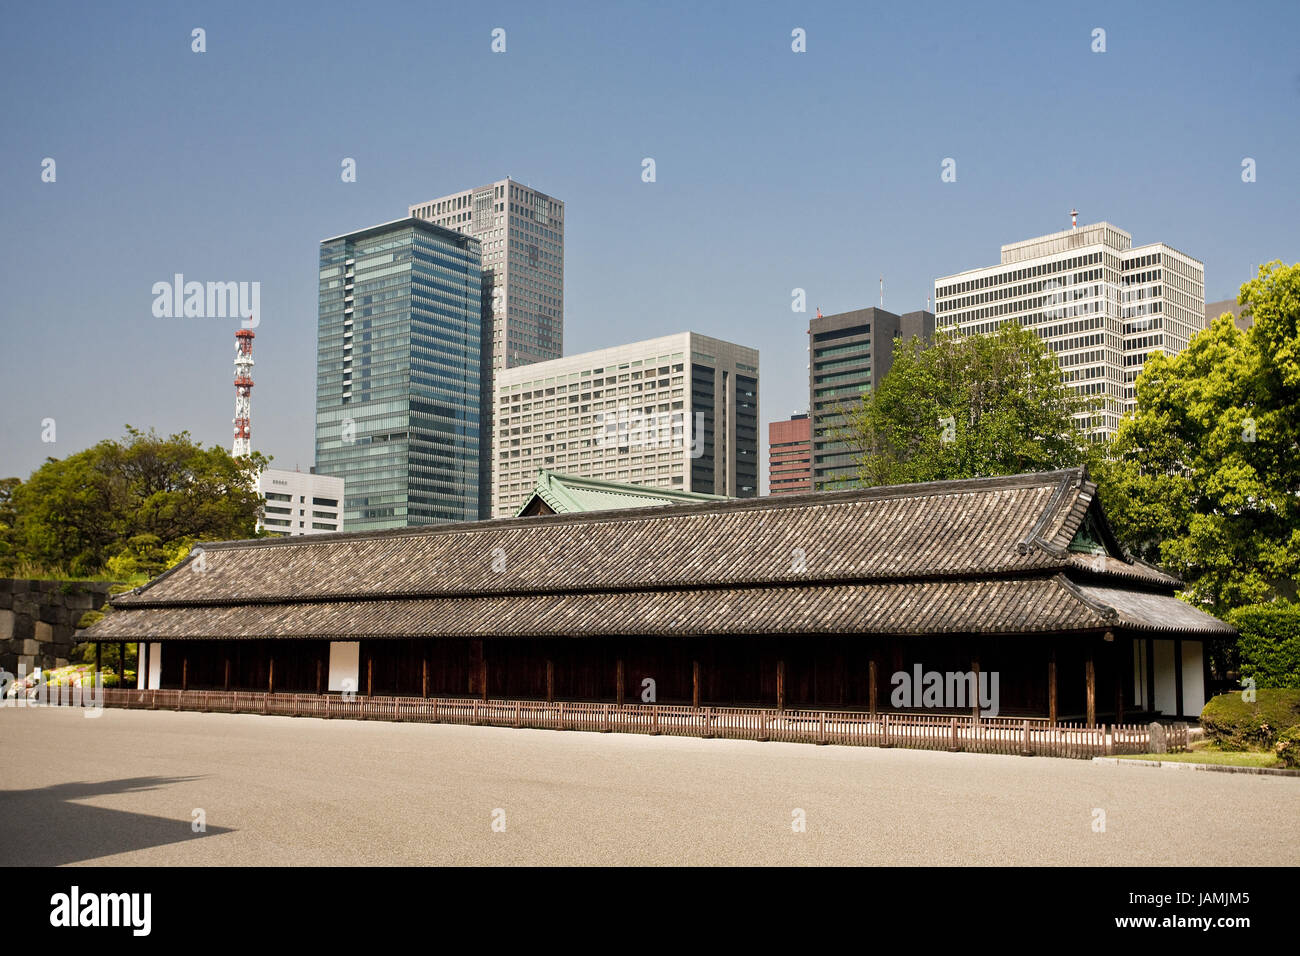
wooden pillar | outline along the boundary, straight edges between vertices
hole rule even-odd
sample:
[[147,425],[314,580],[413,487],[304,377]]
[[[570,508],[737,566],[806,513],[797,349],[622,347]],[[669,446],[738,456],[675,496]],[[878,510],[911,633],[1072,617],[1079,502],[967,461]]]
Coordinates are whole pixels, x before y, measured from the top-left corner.
[[553,659],[547,658],[545,663],[546,665],[546,699],[548,703],[554,702],[554,683],[555,685],[554,663]]
[[972,703],[972,710],[973,720],[978,723],[980,716],[980,666],[978,656],[974,656],[972,662],[972,670],[974,677],[974,695],[975,699]]
[[1094,652],[1092,639],[1086,639],[1087,647],[1085,665],[1086,699],[1086,719],[1087,725],[1092,726],[1096,724],[1096,689]]
[[268,657],[268,693],[274,693],[274,658],[272,653]]
[[187,690],[188,678],[188,655],[187,653],[183,655],[182,662],[182,676],[181,689],[182,691]]
[[1151,637],[1146,640],[1146,674],[1147,696],[1147,710],[1151,713],[1156,713],[1155,691],[1154,656],[1154,641]]
[[367,652],[366,665],[366,697],[373,697],[373,657]]
[[428,650],[426,645],[422,652],[421,664],[422,666],[422,698],[428,698],[429,669],[428,662]]
[[[1116,688],[1115,699],[1115,723],[1123,723],[1124,719],[1126,684],[1132,682],[1126,680],[1127,670],[1123,649],[1126,643],[1111,635],[1114,645],[1114,672]],[[1128,657],[1131,662],[1131,649]]]
[[102,674],[102,642],[96,642],[95,647],[95,670],[97,674]]
[[779,659],[776,665],[776,683],[777,705],[778,710],[784,710],[785,702],[785,660]]
[[692,661],[693,685],[692,706],[699,709],[701,702],[700,662],[697,659]]
[[619,706],[624,704],[625,684],[625,667],[623,658],[619,658],[616,662],[616,702]]
[[1051,725],[1055,726],[1058,719],[1057,669],[1056,650],[1054,643],[1050,651],[1048,666],[1048,700],[1049,720]]
[[231,664],[228,651],[224,660],[224,690],[229,692],[231,683]]
[[322,691],[322,685],[323,663],[322,659],[318,655],[316,662],[316,688],[315,692],[319,695]]
[[481,699],[485,702],[489,699],[488,678],[488,658],[486,652],[487,645],[484,643],[480,661],[480,675]]
[[869,712],[871,716],[875,717],[878,707],[878,676],[877,663],[874,657],[869,662],[868,672],[869,690]]
[[148,685],[148,642],[139,642],[137,645],[137,684],[141,685],[141,677],[143,677],[143,684],[146,689]]
[[1183,667],[1182,638],[1174,638],[1175,707],[1177,717],[1182,718],[1184,709]]
[[119,643],[118,688],[125,688],[125,667],[126,643]]

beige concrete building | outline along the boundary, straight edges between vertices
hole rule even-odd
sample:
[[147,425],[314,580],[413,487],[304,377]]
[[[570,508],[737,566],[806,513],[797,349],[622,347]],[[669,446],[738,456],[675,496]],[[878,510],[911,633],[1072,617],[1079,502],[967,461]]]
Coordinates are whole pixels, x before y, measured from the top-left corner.
[[1100,424],[1093,432],[1108,437],[1114,433],[1121,416],[1135,405],[1135,382],[1148,354],[1159,351],[1172,356],[1185,349],[1192,335],[1205,327],[1204,266],[1201,262],[1161,242],[1134,248],[1130,233],[1104,222],[1002,246],[1000,264],[941,278],[935,281],[936,327],[974,334],[993,332],[1005,322],[1014,322],[1035,332],[1057,356],[1065,380],[1079,393],[1100,398]]
[[752,497],[758,495],[758,350],[690,332],[682,333],[499,371],[496,383],[492,481],[493,517],[513,516],[534,488],[539,470],[545,469],[588,478],[734,497]]

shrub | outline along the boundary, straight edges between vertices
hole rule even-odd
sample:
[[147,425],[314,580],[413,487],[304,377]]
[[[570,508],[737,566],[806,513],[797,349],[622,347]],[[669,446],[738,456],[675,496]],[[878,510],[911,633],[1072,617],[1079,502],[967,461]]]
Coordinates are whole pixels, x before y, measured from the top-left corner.
[[1200,720],[1208,738],[1224,750],[1240,750],[1273,746],[1281,734],[1300,727],[1300,689],[1281,689],[1259,688],[1254,702],[1244,701],[1239,691],[1216,696],[1207,703],[1201,714]]
[[91,610],[84,613],[78,621],[77,628],[82,629],[89,627],[103,619],[105,615],[102,611]]
[[1253,678],[1258,687],[1300,688],[1300,604],[1280,601],[1264,604],[1247,605],[1231,612],[1229,620],[1240,632],[1237,646],[1240,654],[1242,676]]
[[1300,726],[1293,727],[1279,735],[1275,748],[1278,757],[1286,768],[1300,768]]

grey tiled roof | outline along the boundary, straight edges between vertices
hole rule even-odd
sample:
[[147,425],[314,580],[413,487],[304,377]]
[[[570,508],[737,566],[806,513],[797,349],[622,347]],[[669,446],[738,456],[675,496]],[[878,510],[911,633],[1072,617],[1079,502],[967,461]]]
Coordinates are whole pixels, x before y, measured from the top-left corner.
[[[1124,626],[1209,632],[1227,626],[1172,597],[1177,580],[1124,556],[1099,511],[1094,514],[1113,556],[1079,555],[1067,548],[1094,502],[1095,486],[1081,469],[1018,476],[581,514],[506,519],[377,533],[346,533],[216,544],[137,591],[114,598],[115,611],[86,636],[106,640],[141,637],[369,637],[648,634],[1043,632]],[[1132,591],[1144,596],[1127,603],[1105,599]]]
[[1127,624],[1195,633],[1230,632],[1230,627],[1170,596],[1141,594],[1142,614],[1125,601],[1123,614],[1109,613],[1106,597],[1131,597],[1111,589],[1090,589],[1083,595],[1060,574],[1045,578],[768,587],[737,589],[662,590],[562,595],[505,595],[387,600],[150,608],[109,615],[94,631],[99,640],[286,637],[328,639],[447,637],[594,637],[614,635],[678,636],[788,634],[883,634],[1036,633],[1103,629]]

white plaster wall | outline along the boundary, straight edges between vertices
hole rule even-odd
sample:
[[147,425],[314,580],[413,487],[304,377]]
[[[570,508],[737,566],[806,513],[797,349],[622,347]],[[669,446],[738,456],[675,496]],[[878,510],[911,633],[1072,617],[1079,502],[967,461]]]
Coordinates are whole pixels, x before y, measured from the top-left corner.
[[[350,690],[355,692],[359,690],[359,642],[330,642],[328,691]],[[350,681],[349,687],[344,686],[344,680]]]
[[1202,642],[1185,640],[1182,644],[1183,680],[1183,710],[1185,715],[1194,716],[1199,715],[1206,703],[1206,689],[1204,681],[1204,650]]
[[159,689],[161,679],[161,668],[162,644],[154,642],[146,645],[143,643],[139,644],[137,653],[143,650],[147,656],[147,671],[137,666],[137,689]]
[[1133,641],[1133,669],[1135,709],[1144,710],[1148,709],[1147,694],[1147,673],[1146,646],[1144,640],[1138,639]]
[[1153,665],[1155,677],[1155,691],[1154,710],[1163,715],[1176,716],[1176,688],[1174,666],[1174,649],[1172,640],[1164,639],[1153,640]]

